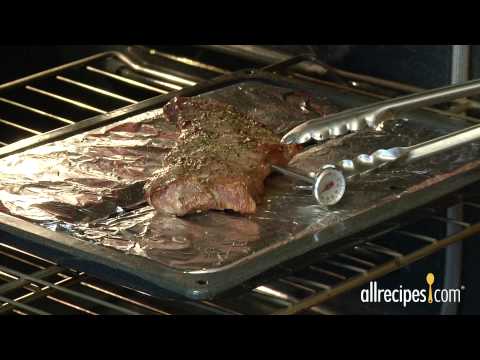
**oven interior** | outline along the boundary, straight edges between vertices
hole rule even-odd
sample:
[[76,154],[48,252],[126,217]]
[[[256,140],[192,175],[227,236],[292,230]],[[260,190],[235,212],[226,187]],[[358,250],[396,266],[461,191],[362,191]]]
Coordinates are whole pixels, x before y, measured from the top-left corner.
[[[343,248],[323,248],[284,264],[211,301],[189,301],[155,297],[100,280],[77,270],[60,267],[31,248],[27,249],[4,233],[0,233],[0,314],[271,314],[277,313],[322,314],[477,314],[480,289],[473,279],[478,266],[475,259],[479,251],[475,226],[480,220],[480,194],[475,184],[396,219],[354,235],[359,245]],[[310,81],[317,79],[341,83],[382,98],[398,96],[423,89],[449,84],[454,53],[451,46],[207,46],[164,46],[160,45],[126,46],[8,46],[0,49],[5,60],[0,76],[0,145],[5,145],[163,94],[191,86],[240,69],[257,68],[301,54],[315,55],[320,61],[319,67],[291,70]],[[392,288],[402,284],[406,287],[421,289],[427,272],[435,273],[440,282],[449,281],[464,286],[464,296],[460,305],[415,304],[405,308],[398,304],[365,304],[360,301],[360,291],[371,281],[378,281],[379,287]],[[467,114],[475,119],[479,113],[475,99],[467,104],[454,104],[446,110]],[[478,46],[472,46],[469,67],[470,77],[475,78],[479,68]],[[141,67],[132,66],[120,56],[98,57],[103,52],[126,54],[138,60]],[[80,67],[54,68],[89,57]],[[451,241],[455,241],[455,252],[445,250]],[[324,66],[342,70],[324,74]]]

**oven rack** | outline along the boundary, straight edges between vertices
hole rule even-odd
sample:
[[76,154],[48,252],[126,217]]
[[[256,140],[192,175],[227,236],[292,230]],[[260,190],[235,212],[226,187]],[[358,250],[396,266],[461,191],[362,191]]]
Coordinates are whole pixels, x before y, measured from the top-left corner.
[[[147,294],[110,284],[81,272],[61,267],[48,260],[29,253],[0,241],[0,314],[12,312],[18,314],[49,314],[53,306],[57,314],[83,314],[87,315],[106,314],[223,314],[227,315],[248,314],[331,314],[335,313],[335,305],[331,300],[361,286],[432,254],[458,241],[473,237],[480,233],[480,216],[473,222],[456,221],[440,215],[438,207],[425,207],[408,216],[408,223],[398,221],[358,237],[359,244],[342,250],[301,270],[284,265],[280,271],[289,274],[266,282],[251,290],[209,301],[188,301],[165,298],[153,298]],[[437,238],[429,232],[431,221],[460,226],[462,230],[448,237]],[[456,194],[457,199],[466,207],[480,209],[480,194]],[[416,244],[414,248],[406,253],[387,241],[393,235]],[[421,232],[413,232],[407,228],[414,222],[417,228],[426,229]]]

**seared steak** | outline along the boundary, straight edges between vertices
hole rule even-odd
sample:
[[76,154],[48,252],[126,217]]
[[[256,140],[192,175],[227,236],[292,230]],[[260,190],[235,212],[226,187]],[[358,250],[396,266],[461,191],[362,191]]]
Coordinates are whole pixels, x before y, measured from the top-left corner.
[[[171,122],[166,121],[162,108],[134,116],[119,123],[109,125],[1,159],[0,190],[0,211],[37,221],[61,220],[71,223],[91,223],[134,208],[145,201],[144,185],[158,169],[163,169],[170,164],[165,162],[165,158],[177,141],[182,127],[177,126],[176,114],[170,111],[167,117]],[[230,103],[279,136],[300,122],[336,110],[327,99],[321,99],[275,87],[262,85],[260,90],[251,84],[226,89],[209,97],[221,102]],[[190,118],[197,116],[182,109],[183,117]],[[232,174],[244,176],[230,163],[236,169]],[[258,191],[256,184],[252,194]],[[233,178],[228,177],[225,181],[230,182]],[[273,143],[278,145],[278,138]],[[260,180],[260,190],[263,185]]]
[[244,214],[255,213],[256,203],[264,190],[264,179],[271,173],[271,164],[284,165],[301,150],[299,145],[285,145],[280,143],[280,138],[264,125],[258,122],[250,115],[240,112],[233,106],[213,99],[175,98],[164,107],[164,113],[168,121],[176,123],[180,133],[177,143],[167,155],[161,168],[155,173],[153,179],[146,184],[147,199],[158,212],[180,216],[195,212],[205,211],[210,209],[223,210],[229,209]]
[[214,95],[215,99],[231,104],[246,112],[256,120],[270,129],[276,134],[284,134],[295,126],[315,117],[322,117],[340,110],[326,98],[322,98],[314,97],[307,93],[266,86],[259,87],[252,85],[243,85],[240,87],[231,89]]

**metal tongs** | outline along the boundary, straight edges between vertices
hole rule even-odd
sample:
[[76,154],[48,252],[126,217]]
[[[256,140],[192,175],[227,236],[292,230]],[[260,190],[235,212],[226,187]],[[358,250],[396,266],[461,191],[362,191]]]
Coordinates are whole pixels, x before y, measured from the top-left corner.
[[[336,164],[330,164],[323,167],[318,173],[313,176],[301,174],[291,169],[274,167],[275,170],[284,174],[307,182],[312,185],[312,192],[319,204],[329,206],[338,203],[342,198],[346,190],[346,182],[357,176],[371,172],[388,164],[408,163],[428,157],[438,153],[452,149],[476,140],[480,139],[480,124],[410,147],[398,147],[378,150],[372,154],[362,154],[351,160],[345,159]],[[377,103],[345,111],[325,117],[311,120],[299,125],[290,131],[283,137],[282,142],[302,144],[312,140],[320,141],[346,134],[351,131],[358,131],[367,127],[377,128],[379,124],[385,121],[397,118],[401,113],[473,95],[480,94],[480,80],[473,80],[462,84],[444,87]]]

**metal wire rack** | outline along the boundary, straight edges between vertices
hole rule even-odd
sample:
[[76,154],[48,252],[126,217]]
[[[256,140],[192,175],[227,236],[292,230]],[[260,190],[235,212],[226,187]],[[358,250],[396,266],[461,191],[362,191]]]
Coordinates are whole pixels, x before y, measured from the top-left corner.
[[[7,234],[0,234],[0,314],[83,314],[87,315],[106,314],[230,314],[332,314],[337,312],[330,300],[368,282],[434,253],[451,244],[474,236],[480,232],[480,219],[474,218],[468,223],[446,218],[441,207],[420,209],[396,222],[386,224],[355,237],[355,246],[347,247],[300,270],[287,265],[280,267],[282,275],[231,295],[211,301],[194,302],[168,298],[154,298],[148,294],[107,283],[77,270],[64,268],[48,260],[10,245],[6,238]],[[92,56],[27,77],[0,85],[0,146],[66,125],[165,93],[193,85],[202,79],[196,70],[202,69],[204,78],[207,71],[211,77],[228,71],[182,57],[151,50],[146,53],[151,57],[180,63],[189,70],[170,72],[160,60],[156,66],[148,66],[132,56],[116,52],[108,52]],[[428,223],[433,221],[445,224],[454,223],[464,228],[460,232],[447,238],[432,233]],[[465,207],[480,208],[480,197],[468,193],[461,201]],[[399,249],[391,237],[407,238],[410,246],[407,252],[402,244]],[[411,224],[417,224],[414,231],[410,229]]]
[[[48,260],[0,242],[0,304],[0,313],[33,314],[41,315],[50,313],[63,314],[156,314],[160,315],[177,314],[291,314],[295,313],[318,314],[335,314],[334,306],[328,305],[329,300],[432,254],[449,245],[480,233],[480,216],[473,223],[461,222],[439,215],[439,207],[422,209],[421,214],[410,214],[401,220],[356,236],[355,244],[301,270],[283,266],[282,272],[287,274],[237,295],[228,296],[212,301],[195,302],[168,298],[154,298],[144,293],[110,284],[73,269],[65,269]],[[437,239],[430,231],[432,222],[459,224],[464,229],[449,237]],[[480,208],[480,196],[465,197],[463,205],[472,208]],[[398,242],[392,241],[395,236],[409,241],[409,251],[399,250]],[[412,224],[423,232],[409,230]]]

